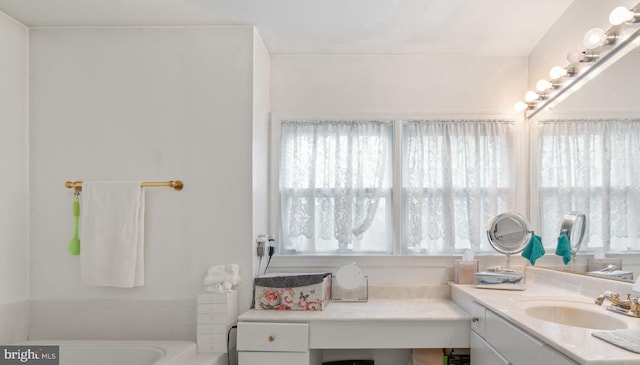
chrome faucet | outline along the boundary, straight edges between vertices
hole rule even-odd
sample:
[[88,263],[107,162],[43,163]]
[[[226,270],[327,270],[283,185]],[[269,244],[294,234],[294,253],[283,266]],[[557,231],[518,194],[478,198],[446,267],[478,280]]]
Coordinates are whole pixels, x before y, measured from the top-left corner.
[[612,303],[607,309],[614,312],[624,314],[628,316],[636,317],[640,317],[640,306],[638,298],[632,298],[628,293],[625,300],[621,300],[619,293],[614,293],[610,291],[605,291],[602,295],[598,296],[595,300],[595,304],[602,305],[605,300],[607,300]]

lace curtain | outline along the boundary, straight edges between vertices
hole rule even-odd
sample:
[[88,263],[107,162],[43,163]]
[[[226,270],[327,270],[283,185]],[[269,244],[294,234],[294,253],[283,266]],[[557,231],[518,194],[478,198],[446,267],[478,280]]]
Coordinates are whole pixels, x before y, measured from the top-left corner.
[[390,172],[391,124],[387,122],[315,121],[296,122],[281,123],[280,180],[280,227],[284,248],[292,253],[333,252],[391,252],[393,238]]
[[583,211],[587,217],[587,233],[583,244],[592,249],[602,247],[607,250],[624,251],[640,249],[640,119],[630,120],[550,120],[539,123],[539,183],[540,231],[546,246],[555,246],[562,218],[569,211]]
[[515,123],[505,121],[410,121],[404,126],[403,141],[403,239],[406,253],[452,253],[471,248],[477,251],[492,251],[486,239],[486,228],[488,223],[496,214],[515,209]]

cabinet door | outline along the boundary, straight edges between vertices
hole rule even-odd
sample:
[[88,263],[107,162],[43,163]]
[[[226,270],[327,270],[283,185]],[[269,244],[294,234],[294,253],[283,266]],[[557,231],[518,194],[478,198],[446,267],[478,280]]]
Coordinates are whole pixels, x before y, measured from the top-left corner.
[[544,344],[527,333],[491,311],[487,309],[486,314],[486,341],[510,362],[520,365],[528,365],[551,364],[555,365],[576,364],[573,361],[549,346]]
[[544,347],[544,364],[563,365],[579,365],[575,362],[559,352],[545,344]]
[[470,341],[471,361],[471,365],[510,365],[510,363],[505,359],[494,349],[487,343],[476,333],[472,331]]
[[254,352],[248,352],[240,351],[238,354],[238,365],[305,365],[310,364],[310,357],[309,352]]

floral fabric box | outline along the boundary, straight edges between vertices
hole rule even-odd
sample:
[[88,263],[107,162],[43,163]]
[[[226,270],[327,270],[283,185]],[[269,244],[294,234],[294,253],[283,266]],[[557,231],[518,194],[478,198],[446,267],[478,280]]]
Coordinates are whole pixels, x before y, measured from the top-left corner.
[[329,303],[331,296],[331,273],[305,273],[303,274],[268,274],[255,278],[254,283],[255,295],[254,293],[255,305],[255,309],[266,310],[321,310]]

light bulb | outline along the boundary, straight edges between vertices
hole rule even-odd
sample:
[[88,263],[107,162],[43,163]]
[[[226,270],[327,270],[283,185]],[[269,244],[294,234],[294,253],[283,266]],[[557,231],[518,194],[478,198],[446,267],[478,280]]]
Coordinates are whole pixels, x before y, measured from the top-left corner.
[[539,96],[536,92],[532,91],[527,91],[524,96],[525,101],[528,103],[534,102],[535,101],[539,99]]
[[521,112],[527,109],[528,107],[529,106],[525,103],[521,101],[518,101],[514,106],[514,110],[517,112]]
[[621,7],[617,7],[610,13],[609,20],[612,25],[617,25],[634,20],[635,16],[634,12],[623,6],[619,6]]
[[538,81],[536,85],[536,89],[540,92],[543,92],[552,88],[552,83],[544,79],[542,79]]
[[582,52],[572,51],[567,53],[567,61],[570,63],[575,63],[582,62],[585,58],[585,54]]
[[588,49],[592,49],[597,48],[608,43],[606,37],[605,31],[600,28],[591,28],[585,35],[583,39],[583,43],[584,47]]
[[556,80],[561,78],[567,75],[567,70],[564,68],[560,66],[555,66],[550,70],[549,75],[552,80]]
[[592,51],[586,51],[582,52],[569,52],[567,55],[567,60],[571,63],[585,63],[594,62],[598,60],[600,56]]

